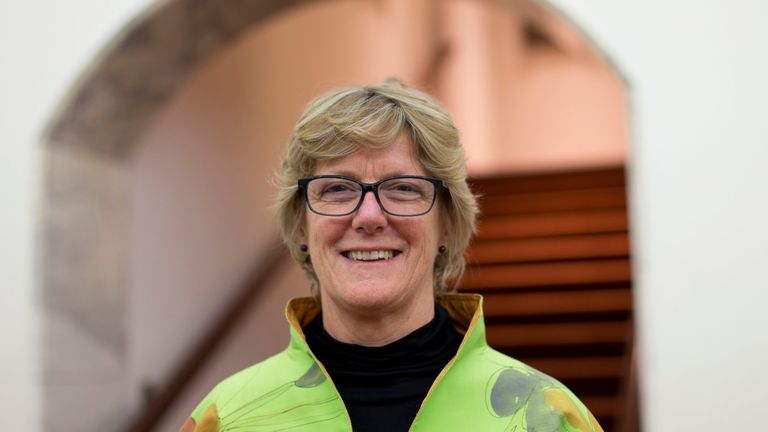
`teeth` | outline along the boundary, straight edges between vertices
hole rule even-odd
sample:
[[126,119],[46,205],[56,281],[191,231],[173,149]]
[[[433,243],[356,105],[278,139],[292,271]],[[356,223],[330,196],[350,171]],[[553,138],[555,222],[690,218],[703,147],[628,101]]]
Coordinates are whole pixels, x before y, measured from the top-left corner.
[[391,250],[381,250],[377,251],[349,251],[347,254],[348,258],[355,260],[369,261],[378,260],[386,260],[390,259],[394,256],[394,252]]

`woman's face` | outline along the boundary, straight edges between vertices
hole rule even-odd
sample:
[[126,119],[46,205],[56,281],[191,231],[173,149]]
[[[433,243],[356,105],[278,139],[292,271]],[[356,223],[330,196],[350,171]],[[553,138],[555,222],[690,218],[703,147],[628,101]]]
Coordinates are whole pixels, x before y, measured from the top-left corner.
[[[307,244],[312,263],[320,283],[321,298],[325,313],[340,309],[350,313],[384,312],[398,308],[413,308],[416,302],[433,302],[433,267],[439,245],[443,244],[446,236],[441,227],[438,206],[442,204],[438,201],[429,213],[413,217],[397,217],[383,212],[372,193],[367,193],[358,211],[346,216],[322,216],[306,210],[306,219],[301,232],[303,242]],[[414,157],[411,141],[404,134],[384,149],[362,149],[345,157],[318,163],[314,175],[343,175],[367,183],[398,175],[428,175]],[[360,251],[391,251],[393,256],[389,259],[367,260],[350,258],[350,253]]]

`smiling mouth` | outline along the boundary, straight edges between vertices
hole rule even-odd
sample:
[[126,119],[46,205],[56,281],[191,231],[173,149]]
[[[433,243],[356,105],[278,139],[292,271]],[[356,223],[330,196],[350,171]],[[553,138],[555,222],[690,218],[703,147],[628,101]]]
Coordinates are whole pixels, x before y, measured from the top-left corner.
[[351,260],[356,261],[385,261],[393,258],[402,252],[395,250],[383,250],[365,251],[352,250],[340,253],[345,257]]

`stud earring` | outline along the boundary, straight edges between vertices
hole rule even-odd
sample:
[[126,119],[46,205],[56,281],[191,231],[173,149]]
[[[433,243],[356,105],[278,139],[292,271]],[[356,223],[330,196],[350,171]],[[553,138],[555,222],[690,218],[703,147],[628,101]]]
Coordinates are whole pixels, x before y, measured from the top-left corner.
[[308,246],[305,244],[301,244],[300,247],[301,252],[302,252],[306,253],[308,250]]
[[438,249],[438,251],[441,255],[442,254],[446,253],[447,249],[446,246],[442,245],[440,245]]

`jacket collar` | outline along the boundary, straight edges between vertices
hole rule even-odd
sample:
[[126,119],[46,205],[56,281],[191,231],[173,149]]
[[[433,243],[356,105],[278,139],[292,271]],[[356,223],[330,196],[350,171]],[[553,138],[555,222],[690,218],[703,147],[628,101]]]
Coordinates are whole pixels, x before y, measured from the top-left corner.
[[[457,357],[464,355],[468,350],[477,348],[485,344],[485,328],[483,320],[482,308],[483,298],[478,294],[465,294],[452,293],[441,295],[437,300],[447,311],[455,329],[465,336],[458,352]],[[311,297],[292,298],[287,304],[285,314],[291,328],[291,345],[304,351],[309,351],[302,328],[311,322],[321,312],[321,307],[318,301]]]
[[[457,331],[464,335],[456,354],[446,365],[432,384],[414,420],[414,424],[423,416],[422,412],[425,404],[448,372],[465,359],[487,347],[485,336],[485,329],[482,312],[482,296],[475,294],[444,294],[437,300],[447,311],[452,324]],[[311,322],[321,311],[320,305],[314,298],[305,297],[292,299],[286,306],[286,317],[290,325],[290,343],[287,351],[296,353],[300,352],[313,358],[330,383],[336,396],[341,398],[324,366],[317,360],[307,344],[302,328]],[[351,424],[347,413],[347,424],[351,430]]]

